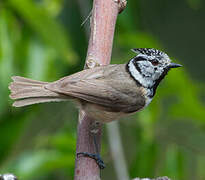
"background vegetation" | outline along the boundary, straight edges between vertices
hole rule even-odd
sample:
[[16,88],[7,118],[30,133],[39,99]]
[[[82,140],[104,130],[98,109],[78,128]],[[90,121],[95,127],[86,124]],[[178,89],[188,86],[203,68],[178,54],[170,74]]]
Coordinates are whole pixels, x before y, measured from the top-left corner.
[[[83,27],[81,24],[91,10],[92,1],[52,0],[1,0],[0,5],[0,173],[14,173],[22,180],[58,180],[73,179],[76,139],[77,111],[71,102],[41,104],[23,108],[17,108],[11,107],[12,102],[9,98],[8,84],[12,75],[19,75],[46,81],[52,81],[64,76],[79,71],[83,68],[87,46],[87,38],[86,33],[89,26],[88,21]],[[166,175],[177,180],[201,180],[205,179],[205,94],[205,72],[204,37],[205,27],[205,2],[198,0],[183,0],[179,1],[157,0],[153,1],[145,0],[129,0],[126,10],[119,16],[117,24],[113,50],[112,63],[125,63],[134,55],[129,49],[139,47],[153,47],[166,51],[174,61],[183,64],[183,68],[172,70],[158,89],[156,96],[150,106],[141,112],[129,118],[120,121],[120,128],[123,146],[128,167],[130,177],[152,177]],[[109,148],[106,131],[104,131],[102,155],[108,167],[102,173],[103,179],[116,179],[116,175],[113,169],[113,162]]]

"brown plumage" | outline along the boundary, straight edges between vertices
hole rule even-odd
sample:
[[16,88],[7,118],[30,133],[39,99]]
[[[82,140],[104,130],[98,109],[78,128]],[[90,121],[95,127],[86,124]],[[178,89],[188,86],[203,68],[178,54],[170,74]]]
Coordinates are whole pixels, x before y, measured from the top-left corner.
[[10,97],[15,100],[13,106],[18,107],[39,103],[57,101],[63,101],[73,99],[79,103],[81,108],[86,111],[89,115],[94,117],[100,121],[107,122],[121,117],[128,114],[132,113],[141,109],[145,106],[145,96],[146,92],[145,92],[144,88],[140,87],[139,86],[126,70],[126,64],[122,64],[118,65],[110,65],[98,67],[91,69],[84,70],[51,83],[38,81],[29,79],[22,77],[16,76],[12,77],[13,81],[8,88],[12,91]]

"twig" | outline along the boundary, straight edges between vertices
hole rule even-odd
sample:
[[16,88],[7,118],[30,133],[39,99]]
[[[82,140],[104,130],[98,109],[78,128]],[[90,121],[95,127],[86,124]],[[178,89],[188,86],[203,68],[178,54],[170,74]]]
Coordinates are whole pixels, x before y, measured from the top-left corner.
[[112,161],[113,159],[114,166],[116,173],[117,179],[120,180],[128,180],[130,179],[128,173],[128,172],[124,155],[122,145],[120,136],[119,123],[116,121],[108,124],[106,125],[107,129],[109,142],[112,156]]
[[[87,54],[86,63],[87,68],[93,67],[97,65],[104,65],[109,64],[111,56],[113,40],[115,25],[118,13],[118,9],[119,1],[111,0],[94,0],[93,4],[91,24],[91,32]],[[79,114],[79,119],[77,137],[77,143],[76,152],[86,152],[93,153],[95,152],[94,147],[92,136],[90,132],[90,125],[93,120],[88,117],[82,110]],[[83,157],[76,157],[75,172],[75,180],[100,180],[100,171],[95,161],[89,158]],[[97,136],[97,144],[100,148],[101,136],[101,128],[100,126]]]
[[92,11],[90,6],[88,2],[84,0],[77,0],[80,12],[82,19],[81,27],[82,26],[84,26],[85,28],[86,37],[89,38],[89,34],[90,32],[89,28],[86,28],[89,27],[85,25],[87,21],[88,22],[90,21],[88,21],[92,14]]

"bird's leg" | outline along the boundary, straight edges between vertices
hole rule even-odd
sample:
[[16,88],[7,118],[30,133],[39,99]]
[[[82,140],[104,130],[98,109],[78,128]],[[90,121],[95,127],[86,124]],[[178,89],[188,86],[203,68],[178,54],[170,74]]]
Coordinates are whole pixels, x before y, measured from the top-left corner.
[[100,169],[104,169],[105,167],[105,165],[103,161],[100,156],[99,150],[97,142],[97,134],[99,131],[100,124],[99,122],[95,122],[91,125],[91,129],[90,131],[93,137],[93,140],[95,148],[95,154],[90,153],[86,152],[80,152],[76,154],[78,155],[82,155],[86,157],[89,157],[95,160],[98,165]]

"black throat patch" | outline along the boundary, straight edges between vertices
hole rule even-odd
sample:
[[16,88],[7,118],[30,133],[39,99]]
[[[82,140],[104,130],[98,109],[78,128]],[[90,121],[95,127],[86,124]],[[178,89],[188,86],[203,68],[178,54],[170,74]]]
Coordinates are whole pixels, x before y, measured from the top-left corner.
[[153,98],[154,94],[155,96],[156,90],[159,84],[164,78],[166,76],[170,69],[165,69],[163,73],[161,75],[155,82],[153,86],[151,87],[150,88],[152,92],[152,94],[148,97]]

